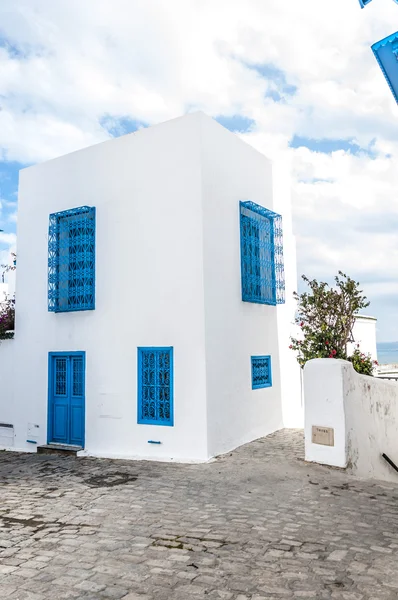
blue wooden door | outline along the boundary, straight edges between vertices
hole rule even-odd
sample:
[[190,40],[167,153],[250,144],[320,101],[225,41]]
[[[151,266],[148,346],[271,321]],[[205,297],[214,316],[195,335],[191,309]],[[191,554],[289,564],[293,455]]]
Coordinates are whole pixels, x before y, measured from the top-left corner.
[[48,438],[49,442],[80,446],[84,448],[85,394],[85,353],[74,353],[50,353],[49,358],[49,417]]

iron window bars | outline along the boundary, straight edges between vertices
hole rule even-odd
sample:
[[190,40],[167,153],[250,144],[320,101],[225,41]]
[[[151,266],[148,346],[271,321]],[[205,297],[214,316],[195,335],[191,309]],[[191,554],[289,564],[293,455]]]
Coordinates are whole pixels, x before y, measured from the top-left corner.
[[48,267],[48,310],[54,312],[61,312],[91,310],[95,309],[95,220],[96,212],[94,207],[84,206],[49,215]]
[[138,424],[145,424],[173,426],[173,347],[138,347]]
[[252,378],[252,389],[257,389],[271,387],[272,385],[271,357],[271,356],[251,356]]
[[283,250],[282,216],[250,201],[240,202],[241,277],[242,291],[242,301],[272,305],[285,303],[285,284]]

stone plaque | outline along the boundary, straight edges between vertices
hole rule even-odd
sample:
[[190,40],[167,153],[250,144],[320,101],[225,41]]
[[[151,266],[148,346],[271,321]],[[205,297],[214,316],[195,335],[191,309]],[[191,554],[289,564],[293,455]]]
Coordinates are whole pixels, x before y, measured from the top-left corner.
[[312,443],[321,445],[330,446],[334,446],[334,429],[329,427],[312,426]]

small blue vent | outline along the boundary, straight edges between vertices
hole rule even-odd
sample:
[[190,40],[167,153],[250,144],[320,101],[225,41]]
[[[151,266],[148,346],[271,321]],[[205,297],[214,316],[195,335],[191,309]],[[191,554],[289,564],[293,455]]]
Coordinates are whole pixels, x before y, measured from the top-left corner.
[[242,300],[248,302],[273,305],[285,303],[285,285],[283,251],[282,216],[252,202],[240,202],[241,266]]
[[251,356],[252,374],[252,389],[257,389],[271,387],[272,385],[271,356]]
[[145,424],[173,426],[173,347],[138,347],[138,424]]
[[59,312],[89,310],[95,309],[95,208],[86,206],[51,214],[49,220],[48,260],[48,311]]

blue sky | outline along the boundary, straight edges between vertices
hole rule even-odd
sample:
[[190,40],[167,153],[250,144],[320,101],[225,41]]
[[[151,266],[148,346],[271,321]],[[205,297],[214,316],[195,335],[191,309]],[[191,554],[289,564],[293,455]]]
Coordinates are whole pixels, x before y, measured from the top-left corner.
[[361,281],[371,302],[368,312],[378,317],[379,340],[398,340],[398,278],[398,250],[396,241],[398,172],[398,110],[369,46],[398,28],[398,6],[389,0],[378,0],[361,11],[357,0],[305,0],[279,0],[232,2],[225,0],[170,0],[167,4],[160,0],[115,0],[112,4],[95,0],[56,0],[2,0],[0,7],[0,225],[0,256],[3,260],[15,242],[18,169],[196,110],[203,110],[273,160],[288,161],[292,168],[292,199],[299,272],[330,281],[339,268]]

